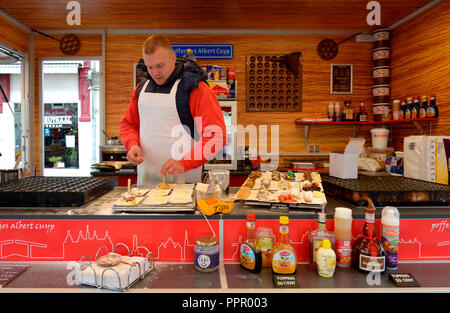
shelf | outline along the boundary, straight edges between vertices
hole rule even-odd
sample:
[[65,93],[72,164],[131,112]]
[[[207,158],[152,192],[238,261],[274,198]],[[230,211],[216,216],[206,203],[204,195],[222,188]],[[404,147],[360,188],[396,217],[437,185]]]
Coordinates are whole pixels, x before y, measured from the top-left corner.
[[325,125],[342,126],[349,125],[353,126],[353,137],[357,137],[359,133],[361,126],[366,125],[383,125],[406,124],[413,123],[417,129],[421,134],[425,134],[425,131],[419,122],[428,122],[429,126],[429,132],[430,136],[431,134],[432,121],[438,121],[439,118],[417,118],[415,119],[396,120],[380,121],[359,122],[355,121],[344,122],[322,121],[303,121],[299,119],[295,120],[295,124],[299,125],[303,125],[305,129],[304,134],[304,146],[308,148],[308,140],[310,127],[313,125]]

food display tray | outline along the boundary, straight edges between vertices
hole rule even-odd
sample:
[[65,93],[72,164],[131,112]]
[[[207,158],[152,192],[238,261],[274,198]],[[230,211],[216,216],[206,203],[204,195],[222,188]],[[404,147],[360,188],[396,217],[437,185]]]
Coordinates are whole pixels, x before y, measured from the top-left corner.
[[359,204],[366,202],[369,197],[377,205],[393,204],[398,205],[405,205],[448,204],[450,197],[450,189],[448,185],[439,184],[400,176],[371,176],[359,175],[358,179],[342,179],[326,175],[322,175],[322,182],[327,194],[334,196],[348,202]]
[[196,209],[196,194],[193,190],[192,198],[192,202],[178,204],[174,203],[158,204],[159,205],[151,204],[146,204],[145,200],[149,195],[145,195],[142,197],[137,197],[137,203],[134,205],[130,205],[114,204],[112,208],[115,212],[145,213],[180,213],[178,212],[187,213],[194,213]]
[[21,179],[14,181],[10,181],[0,184],[0,207],[78,207],[105,194],[111,190],[116,186],[118,181],[116,177],[52,177],[34,176]]

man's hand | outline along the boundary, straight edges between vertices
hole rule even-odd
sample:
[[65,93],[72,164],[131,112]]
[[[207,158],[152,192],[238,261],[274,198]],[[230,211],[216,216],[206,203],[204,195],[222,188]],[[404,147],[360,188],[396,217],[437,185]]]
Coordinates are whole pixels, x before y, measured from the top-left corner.
[[136,145],[133,145],[130,149],[127,154],[127,159],[131,164],[135,166],[143,162],[142,151],[140,147]]
[[173,159],[168,159],[163,165],[161,168],[160,172],[162,176],[166,176],[167,174],[172,175],[176,175],[181,174],[185,172],[184,166],[178,161]]

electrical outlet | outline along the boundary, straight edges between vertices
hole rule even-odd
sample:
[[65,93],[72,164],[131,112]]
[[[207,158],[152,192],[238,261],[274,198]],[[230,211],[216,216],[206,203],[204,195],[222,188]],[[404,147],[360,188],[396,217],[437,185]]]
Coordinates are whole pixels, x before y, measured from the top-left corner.
[[314,151],[316,153],[320,153],[320,145],[315,145],[314,148],[315,146]]
[[308,153],[314,153],[315,151],[315,146],[313,145],[308,145]]

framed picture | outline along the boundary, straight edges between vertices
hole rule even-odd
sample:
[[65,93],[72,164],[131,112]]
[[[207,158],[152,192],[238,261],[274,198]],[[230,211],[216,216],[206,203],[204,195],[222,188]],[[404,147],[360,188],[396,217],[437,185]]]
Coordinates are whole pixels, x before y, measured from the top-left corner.
[[331,64],[330,75],[330,94],[353,94],[353,64]]

